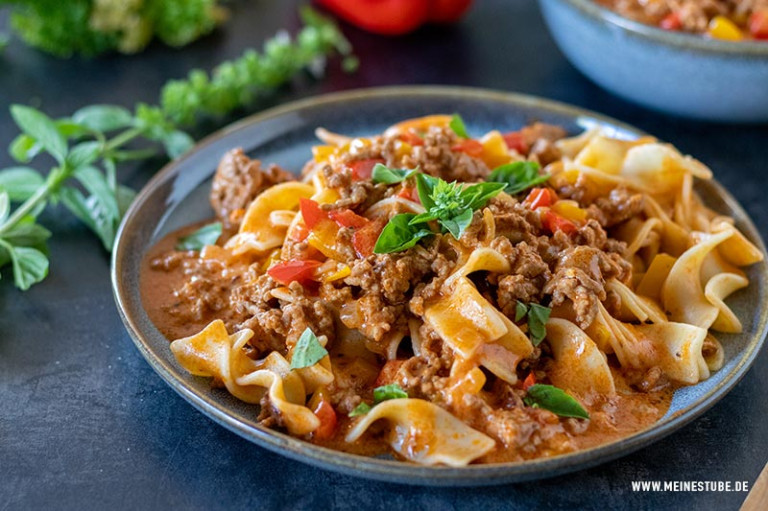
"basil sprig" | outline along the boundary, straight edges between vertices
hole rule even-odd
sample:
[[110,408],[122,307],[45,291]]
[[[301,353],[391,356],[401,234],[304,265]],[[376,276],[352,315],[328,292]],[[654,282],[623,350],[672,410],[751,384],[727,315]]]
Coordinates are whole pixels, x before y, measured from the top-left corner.
[[316,336],[310,328],[306,328],[295,345],[291,359],[290,369],[296,369],[313,366],[329,353],[321,344]]
[[545,182],[550,178],[549,174],[539,174],[540,166],[538,163],[531,161],[518,161],[502,165],[493,170],[493,172],[487,176],[486,181],[502,183],[506,185],[506,194],[514,195]]
[[363,402],[358,405],[349,413],[349,417],[354,417],[366,414],[375,406],[384,401],[395,399],[400,399],[409,397],[406,391],[397,384],[389,384],[375,388],[373,392],[374,400],[373,406]]
[[546,336],[546,325],[551,313],[551,308],[534,303],[527,305],[517,300],[516,306],[515,319],[516,322],[520,321],[527,316],[528,330],[530,334],[532,345],[537,346],[543,341]]
[[429,222],[437,221],[443,232],[448,232],[458,240],[471,223],[474,211],[480,209],[493,197],[500,193],[506,185],[500,183],[476,183],[465,187],[457,182],[449,183],[441,179],[418,172],[416,179],[419,198],[426,211],[418,215],[408,214],[400,214],[393,217],[383,230],[374,248],[374,253],[389,253],[402,251],[414,246],[420,239],[435,233],[429,225]]
[[571,417],[585,419],[589,419],[589,414],[581,405],[578,401],[561,389],[552,385],[540,384],[535,384],[528,388],[526,397],[524,399],[525,404],[529,406],[542,408],[564,417]]
[[454,131],[454,133],[461,138],[467,139],[470,138],[464,121],[462,117],[458,113],[454,113],[448,126]]
[[180,251],[198,251],[207,245],[214,245],[222,233],[222,225],[219,221],[206,225],[186,236],[179,238],[175,248]]
[[395,184],[403,181],[418,171],[418,167],[413,169],[397,169],[388,167],[378,162],[373,168],[372,173],[372,180],[374,183]]

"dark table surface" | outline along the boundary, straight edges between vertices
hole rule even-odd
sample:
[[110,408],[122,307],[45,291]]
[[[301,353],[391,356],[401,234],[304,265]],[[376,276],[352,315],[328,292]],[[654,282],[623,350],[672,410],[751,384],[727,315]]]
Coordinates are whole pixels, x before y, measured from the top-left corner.
[[[117,315],[109,283],[109,258],[95,238],[67,214],[46,213],[42,221],[53,230],[51,277],[24,294],[12,287],[7,272],[0,283],[0,509],[170,509],[178,507],[200,509],[526,509],[530,508],[737,509],[745,493],[643,493],[631,491],[630,480],[724,480],[753,482],[768,458],[768,353],[764,350],[753,368],[727,397],[691,425],[644,450],[593,469],[539,482],[477,489],[435,489],[386,484],[334,474],[287,459],[255,446],[217,425],[187,404],[154,373],[132,344]],[[698,157],[713,168],[716,176],[742,203],[766,237],[768,230],[766,149],[768,136],[767,126],[724,126],[671,118],[636,107],[601,90],[578,73],[556,49],[532,0],[480,0],[462,23],[450,28],[430,28],[400,39],[381,38],[344,26],[362,62],[359,72],[349,76],[333,68],[323,81],[301,80],[278,95],[279,102],[335,90],[391,84],[458,84],[535,94],[586,107],[631,123]],[[197,66],[207,68],[262,42],[280,27],[297,28],[294,2],[242,0],[233,4],[236,13],[222,31],[181,51],[155,46],[139,56],[63,61],[47,57],[14,41],[0,58],[0,144],[5,145],[16,134],[6,106],[16,102],[41,106],[52,115],[65,115],[86,104],[154,102],[161,84]],[[122,180],[138,188],[158,169],[150,165],[125,172]],[[12,163],[4,151],[0,151],[0,168]]]

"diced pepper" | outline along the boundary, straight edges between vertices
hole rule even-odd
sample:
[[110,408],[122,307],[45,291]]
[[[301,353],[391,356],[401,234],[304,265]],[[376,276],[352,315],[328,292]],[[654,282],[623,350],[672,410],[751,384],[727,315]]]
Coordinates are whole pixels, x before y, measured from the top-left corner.
[[355,231],[353,235],[353,245],[358,256],[362,258],[370,256],[373,252],[374,247],[378,238],[382,231],[386,222],[379,220],[369,222],[367,225]]
[[326,440],[332,438],[336,430],[337,422],[337,416],[335,411],[330,402],[326,400],[322,400],[313,412],[320,421],[320,425],[314,432],[314,438],[320,440]]
[[420,200],[418,196],[418,192],[416,188],[408,187],[403,187],[397,195],[398,197],[415,202],[420,203]]
[[479,141],[472,139],[467,139],[452,146],[451,150],[455,152],[462,152],[470,156],[478,158],[482,156],[483,152],[483,145]]
[[710,37],[723,40],[736,41],[742,40],[744,36],[742,32],[736,24],[725,16],[719,15],[713,18],[710,22],[707,33]]
[[366,218],[359,215],[348,209],[342,210],[333,210],[329,212],[329,217],[341,227],[354,228],[361,228],[368,224],[369,220]]
[[524,205],[528,206],[530,209],[534,210],[540,207],[548,207],[557,201],[557,196],[554,191],[553,191],[548,188],[542,188],[538,187],[532,189],[524,201]]
[[323,280],[325,282],[332,282],[344,279],[351,274],[351,269],[348,265],[344,265],[342,268],[324,277]]
[[483,152],[481,157],[488,167],[493,169],[510,162],[511,160],[508,147],[502,135],[497,131],[492,131],[482,137],[481,142],[483,146]]
[[309,234],[309,230],[304,225],[298,224],[293,227],[290,236],[291,241],[300,242],[306,240]]
[[412,146],[423,146],[424,142],[423,138],[419,136],[415,133],[410,131],[399,134],[400,140]]
[[355,161],[349,165],[352,170],[352,178],[358,180],[365,180],[371,178],[373,168],[377,163],[385,164],[387,161],[377,158],[375,159],[368,159]]
[[557,231],[561,231],[569,235],[577,231],[577,228],[575,224],[550,210],[547,210],[544,215],[543,222],[544,227],[553,233]]
[[579,207],[575,201],[567,200],[561,200],[552,205],[552,211],[573,222],[584,222],[587,218],[587,211]]
[[397,140],[395,142],[395,155],[400,158],[404,157],[411,154],[413,147],[409,143]]
[[304,198],[300,198],[300,210],[306,227],[311,230],[322,220],[328,218],[328,214],[320,208],[319,204],[313,200]]
[[665,30],[674,31],[680,30],[682,27],[682,23],[678,13],[672,12],[664,17],[659,23],[659,26]]
[[532,370],[528,375],[523,382],[523,389],[527,391],[530,387],[536,384],[535,374]]
[[757,39],[768,39],[768,9],[760,9],[762,10],[757,10],[750,16],[748,24],[751,35]]
[[289,260],[291,261],[279,262],[267,270],[267,274],[275,280],[283,285],[287,285],[292,282],[296,281],[303,285],[315,279],[315,271],[322,263],[312,260]]
[[514,150],[523,155],[528,153],[528,147],[524,137],[521,132],[518,131],[514,132],[509,132],[502,135],[503,138],[509,150]]
[[321,220],[311,231],[307,239],[308,244],[320,252],[326,257],[339,261],[344,259],[343,253],[339,249],[337,245],[338,241],[338,233],[339,227],[335,222],[329,219]]
[[406,360],[400,360],[396,359],[387,361],[382,368],[374,384],[375,387],[377,387],[390,384],[395,383],[395,378],[400,368]]
[[312,152],[314,161],[318,163],[322,163],[326,162],[337,152],[337,148],[335,146],[327,145],[322,145],[320,146],[312,146]]

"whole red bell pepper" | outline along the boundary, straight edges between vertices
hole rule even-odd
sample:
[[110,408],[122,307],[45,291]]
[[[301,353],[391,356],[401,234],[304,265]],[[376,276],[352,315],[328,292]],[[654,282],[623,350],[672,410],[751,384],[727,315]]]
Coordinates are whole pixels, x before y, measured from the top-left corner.
[[457,21],[464,14],[473,0],[316,0],[318,4],[324,7],[346,21],[363,29],[374,33],[386,35],[400,35],[408,33],[429,22],[440,23],[451,23]]

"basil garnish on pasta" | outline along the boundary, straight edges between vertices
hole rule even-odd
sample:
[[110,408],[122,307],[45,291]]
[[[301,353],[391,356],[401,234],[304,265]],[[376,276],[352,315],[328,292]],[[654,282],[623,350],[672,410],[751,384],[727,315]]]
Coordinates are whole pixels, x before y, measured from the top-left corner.
[[418,171],[418,167],[413,169],[397,169],[388,167],[384,164],[378,163],[373,167],[372,174],[372,179],[374,183],[395,184],[403,181]]
[[505,192],[511,195],[516,194],[543,183],[547,181],[550,176],[546,174],[543,175],[539,173],[540,167],[538,163],[531,161],[517,161],[497,167],[486,179],[487,182],[495,182],[506,184]]
[[222,232],[222,226],[221,222],[215,222],[206,225],[186,236],[179,238],[175,248],[180,251],[200,251],[204,246],[215,244]]
[[394,216],[383,229],[374,247],[374,253],[381,254],[404,251],[416,245],[419,240],[434,233],[427,228],[411,225],[411,221],[416,215],[407,213]]
[[532,345],[537,346],[543,341],[546,336],[546,324],[549,319],[551,312],[551,308],[534,303],[527,305],[517,300],[515,312],[515,321],[518,322],[527,316],[528,330],[530,334]]
[[389,384],[375,388],[373,392],[374,398],[374,402],[373,406],[363,402],[358,405],[349,413],[349,417],[354,417],[364,415],[370,411],[373,407],[382,402],[394,399],[403,399],[409,397],[406,391],[397,384]]
[[462,117],[457,113],[452,116],[449,126],[454,132],[458,137],[467,139],[470,138],[464,121]]
[[294,348],[291,360],[290,369],[297,369],[311,366],[315,364],[328,354],[327,350],[323,347],[314,333],[309,327],[301,335]]
[[561,389],[551,385],[541,384],[533,384],[527,391],[527,395],[524,399],[525,404],[529,406],[542,408],[550,411],[560,416],[589,419],[589,414],[581,405],[578,401]]

